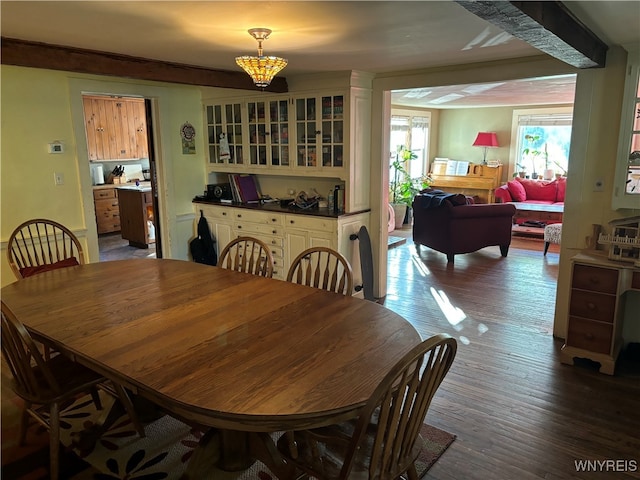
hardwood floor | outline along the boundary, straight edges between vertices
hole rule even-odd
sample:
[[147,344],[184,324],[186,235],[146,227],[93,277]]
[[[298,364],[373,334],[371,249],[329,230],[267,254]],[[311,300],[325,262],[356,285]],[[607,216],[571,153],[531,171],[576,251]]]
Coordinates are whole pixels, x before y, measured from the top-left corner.
[[[458,339],[458,353],[452,368],[435,397],[427,417],[429,423],[456,434],[458,438],[428,473],[425,479],[467,480],[506,479],[617,479],[640,478],[640,373],[637,366],[619,366],[616,377],[597,373],[592,366],[569,366],[560,364],[559,353],[562,342],[552,336],[558,260],[558,247],[553,245],[546,257],[542,255],[543,242],[515,238],[507,258],[501,258],[498,247],[490,247],[471,254],[456,256],[454,265],[447,265],[446,256],[423,246],[418,254],[409,237],[406,244],[389,250],[388,289],[385,305],[408,319],[424,337],[444,331]],[[599,472],[577,472],[576,460],[627,460],[602,466]]]

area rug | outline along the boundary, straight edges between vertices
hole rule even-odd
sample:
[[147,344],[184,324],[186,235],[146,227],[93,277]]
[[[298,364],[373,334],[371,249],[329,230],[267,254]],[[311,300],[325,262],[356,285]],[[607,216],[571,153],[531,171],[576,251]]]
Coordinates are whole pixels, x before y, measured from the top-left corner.
[[[61,414],[61,441],[65,448],[63,454],[61,472],[61,479],[132,480],[181,479],[199,441],[203,435],[203,431],[191,427],[167,415],[163,415],[145,424],[146,438],[139,438],[127,416],[120,418],[107,433],[102,436],[92,451],[82,453],[74,449],[72,443],[73,434],[92,425],[99,418],[100,412],[96,412],[90,397],[84,397],[65,407]],[[39,446],[35,449],[27,445],[24,452],[27,458],[18,458],[19,452],[14,449],[10,452],[5,449],[5,434],[9,433],[3,427],[3,455],[2,478],[16,480],[47,479],[48,452],[47,433],[43,428],[32,426],[28,442]],[[422,477],[456,438],[455,435],[425,424],[420,432],[425,440],[425,447],[417,463],[418,475]],[[276,480],[276,476],[262,463],[257,462],[247,470],[239,473],[224,472],[213,467],[205,474],[198,472],[198,480]],[[105,409],[110,406],[111,397],[103,396]],[[3,417],[7,414],[3,407]]]

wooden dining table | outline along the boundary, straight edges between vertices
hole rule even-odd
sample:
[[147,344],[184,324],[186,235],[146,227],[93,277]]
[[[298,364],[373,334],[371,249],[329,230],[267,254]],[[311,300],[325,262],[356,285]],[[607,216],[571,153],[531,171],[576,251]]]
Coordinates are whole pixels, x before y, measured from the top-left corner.
[[[185,261],[165,259],[140,259],[94,263],[45,272],[2,287],[1,298],[35,337],[183,419],[228,432],[257,432],[263,441],[272,432],[319,427],[356,417],[380,380],[401,357],[422,340],[413,326],[399,315],[377,303],[296,284]],[[241,438],[239,444],[250,444],[248,455],[269,463],[274,448]]]

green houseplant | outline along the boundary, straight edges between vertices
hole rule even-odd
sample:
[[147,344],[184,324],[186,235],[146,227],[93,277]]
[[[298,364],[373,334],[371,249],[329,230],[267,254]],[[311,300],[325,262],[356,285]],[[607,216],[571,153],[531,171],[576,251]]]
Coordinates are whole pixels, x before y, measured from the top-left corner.
[[414,197],[421,190],[430,186],[432,180],[429,176],[416,177],[412,178],[406,166],[408,162],[417,158],[416,154],[410,150],[403,147],[400,147],[393,161],[390,166],[393,170],[390,185],[390,202],[394,210],[396,217],[396,227],[399,228],[407,216],[407,212],[410,211]]

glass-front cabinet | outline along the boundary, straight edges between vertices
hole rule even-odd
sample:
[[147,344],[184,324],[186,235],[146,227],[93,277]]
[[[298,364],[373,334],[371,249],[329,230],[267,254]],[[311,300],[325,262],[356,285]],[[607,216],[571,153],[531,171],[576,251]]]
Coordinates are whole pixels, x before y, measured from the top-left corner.
[[344,168],[344,95],[328,95],[327,96],[298,98],[294,100],[295,107],[296,151],[296,167],[311,168]]
[[636,50],[630,50],[628,54],[627,75],[625,82],[625,90],[623,99],[617,160],[615,182],[613,194],[613,208],[618,209],[625,208],[640,209],[640,48]]
[[209,158],[209,163],[223,165],[241,165],[244,163],[243,152],[243,125],[242,104],[239,102],[217,105],[207,105],[205,109],[208,134]]

